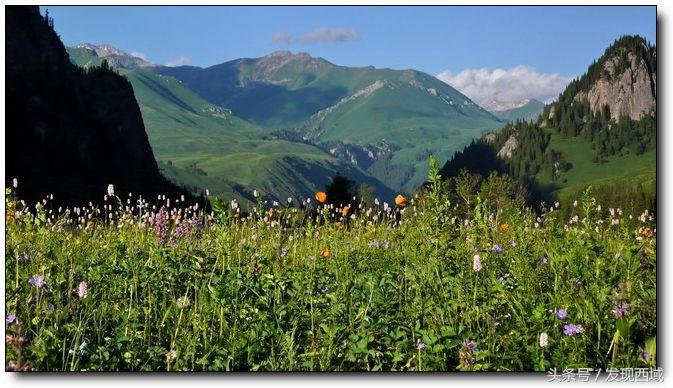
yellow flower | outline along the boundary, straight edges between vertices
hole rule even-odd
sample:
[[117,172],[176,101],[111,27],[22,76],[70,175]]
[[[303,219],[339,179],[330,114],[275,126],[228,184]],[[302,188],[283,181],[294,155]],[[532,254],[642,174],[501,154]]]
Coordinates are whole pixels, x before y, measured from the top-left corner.
[[350,209],[350,206],[345,206],[344,208],[343,206],[342,213],[343,217],[347,217],[349,213]]
[[504,224],[500,224],[502,225],[500,226],[503,231],[508,231],[509,227],[509,224],[507,223],[502,223]]
[[325,247],[326,248],[322,248],[320,252],[321,256],[325,257],[329,257],[330,253],[329,249]]

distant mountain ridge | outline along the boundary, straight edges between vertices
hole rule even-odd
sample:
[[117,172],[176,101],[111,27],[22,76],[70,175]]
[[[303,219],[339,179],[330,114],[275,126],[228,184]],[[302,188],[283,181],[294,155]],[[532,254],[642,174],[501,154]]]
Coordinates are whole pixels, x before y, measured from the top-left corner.
[[500,119],[507,122],[512,122],[519,120],[536,121],[543,110],[545,106],[545,104],[535,99],[526,99],[516,103],[507,105],[508,109],[496,110],[490,110],[494,115]]
[[[371,66],[354,68],[336,65],[322,58],[316,58],[304,53],[278,51],[263,57],[239,59],[204,68],[191,66],[171,67],[155,67],[153,71],[176,78],[206,100],[229,109],[241,117],[286,138],[293,138],[298,135],[304,140],[322,148],[335,149],[333,155],[355,164],[396,190],[410,191],[422,183],[427,171],[427,156],[432,153],[445,160],[457,150],[485,132],[496,130],[503,125],[501,121],[452,87],[429,75],[415,70],[378,69]],[[373,158],[366,160],[368,153],[354,157],[336,151],[361,147],[387,150],[386,154],[372,153]]]

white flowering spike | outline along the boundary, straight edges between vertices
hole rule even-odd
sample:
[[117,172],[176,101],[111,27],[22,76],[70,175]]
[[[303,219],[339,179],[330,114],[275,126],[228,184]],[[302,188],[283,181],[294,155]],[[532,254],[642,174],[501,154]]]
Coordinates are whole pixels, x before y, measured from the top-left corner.
[[110,197],[114,196],[114,188],[113,184],[109,184],[107,187],[107,195]]

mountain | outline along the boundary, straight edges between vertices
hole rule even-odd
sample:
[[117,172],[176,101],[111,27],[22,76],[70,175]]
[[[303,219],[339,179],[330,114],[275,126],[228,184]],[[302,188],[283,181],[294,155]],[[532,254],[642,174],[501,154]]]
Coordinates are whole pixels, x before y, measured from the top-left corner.
[[[270,199],[283,201],[288,197],[308,197],[325,186],[333,175],[340,172],[359,183],[371,186],[376,194],[385,198],[393,196],[394,191],[358,167],[329,154],[325,150],[305,142],[269,138],[269,130],[240,118],[230,110],[207,101],[195,93],[182,82],[173,77],[149,71],[149,66],[138,67],[126,61],[127,66],[123,67],[117,62],[111,63],[132,85],[143,116],[149,138],[163,174],[175,182],[186,187],[193,193],[201,193],[207,189],[213,194],[244,201],[253,200],[252,190],[258,189]],[[111,57],[100,58],[92,45],[78,45],[67,49],[72,61],[82,66],[96,66]],[[123,51],[110,47],[105,53],[118,53]]]
[[137,56],[125,52],[109,44],[103,44],[98,46],[87,43],[83,43],[67,49],[70,55],[73,59],[73,62],[83,67],[100,66],[103,60],[107,60],[110,66],[117,68],[150,68],[156,65]]
[[[293,54],[287,51],[279,51],[260,58],[239,59],[206,68],[190,66],[152,68],[156,73],[176,78],[209,102],[229,109],[242,118],[270,130],[276,138],[299,139],[326,150],[349,163],[353,163],[395,190],[410,191],[422,183],[427,171],[427,157],[431,153],[445,159],[483,133],[501,128],[502,122],[453,88],[432,76],[415,70],[399,70],[338,66],[322,58],[316,58],[304,53]],[[358,158],[348,153],[360,153]],[[363,149],[376,152],[358,152]]]
[[85,71],[71,64],[65,48],[53,28],[52,20],[41,16],[37,6],[6,6],[6,92],[13,97],[7,100],[6,143],[6,179],[18,178],[20,197],[33,202],[51,193],[57,203],[84,205],[90,201],[100,202],[108,184],[114,184],[119,195],[129,192],[154,197],[159,193],[170,195],[184,193],[163,178],[159,172],[130,83],[123,77],[105,67]]
[[[506,122],[513,122],[519,120],[536,121],[538,117],[543,111],[545,104],[535,99],[526,99],[514,104],[508,104],[505,109],[489,110],[493,115]],[[500,105],[499,109],[506,106]]]
[[546,106],[536,122],[520,121],[506,126],[499,132],[486,135],[455,155],[444,167],[442,172],[446,176],[455,176],[463,169],[484,175],[492,171],[506,172],[518,179],[525,180],[538,194],[548,199],[566,199],[576,197],[589,184],[604,201],[602,205],[627,206],[637,210],[656,207],[656,49],[639,36],[622,36],[606,49],[605,53],[590,66],[585,74],[571,82],[556,101]]

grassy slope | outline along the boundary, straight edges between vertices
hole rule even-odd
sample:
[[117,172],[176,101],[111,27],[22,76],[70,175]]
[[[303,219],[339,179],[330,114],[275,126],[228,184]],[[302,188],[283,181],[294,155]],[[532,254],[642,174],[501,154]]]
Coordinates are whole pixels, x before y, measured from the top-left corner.
[[[374,187],[378,195],[389,196],[394,195],[388,188],[359,169],[337,159],[314,146],[281,140],[269,141],[260,139],[267,131],[236,116],[229,111],[209,103],[174,78],[143,70],[119,69],[120,73],[126,76],[133,85],[153,150],[163,173],[174,181],[200,191],[208,188],[213,193],[244,200],[252,189],[257,188],[277,199],[283,199],[289,196],[308,196],[325,185],[333,174],[339,171],[360,183],[366,183]],[[86,50],[71,50],[71,58],[82,64],[100,64],[100,58],[91,57]]]
[[[319,125],[317,142],[338,140],[346,143],[362,145],[375,145],[384,140],[401,148],[392,158],[393,165],[414,167],[413,177],[407,181],[391,181],[389,176],[377,176],[399,189],[409,191],[421,184],[427,172],[427,154],[432,152],[445,161],[456,151],[486,131],[499,129],[503,124],[490,113],[475,105],[459,92],[432,76],[413,70],[377,69],[373,67],[352,68],[334,65],[319,58],[293,60],[276,70],[273,74],[264,74],[266,84],[256,83],[241,90],[234,85],[261,77],[255,65],[259,60],[253,59],[240,60],[202,69],[190,67],[176,68],[157,68],[158,72],[173,75],[183,80],[192,89],[208,100],[221,103],[250,121],[273,128],[314,128]],[[333,106],[341,100],[371,85],[378,80],[395,87],[380,89],[367,97],[362,96],[338,107],[318,123],[313,116],[316,112]],[[314,64],[306,71],[306,61]],[[439,95],[435,95],[428,89],[434,89]]]
[[509,122],[513,122],[519,119],[527,120],[531,121],[535,121],[544,108],[544,104],[542,102],[535,100],[531,100],[526,104],[520,107],[502,111],[491,112],[495,116],[504,121]]
[[555,133],[551,137],[549,148],[561,151],[564,155],[567,162],[572,163],[572,169],[562,174],[560,179],[556,182],[552,182],[548,172],[539,174],[538,178],[541,184],[550,188],[553,195],[563,199],[567,198],[589,185],[597,186],[622,182],[628,180],[634,180],[651,183],[656,186],[656,150],[651,150],[640,156],[631,155],[610,157],[606,163],[597,164],[593,162],[594,152],[590,144],[586,139],[579,137],[568,138]]

